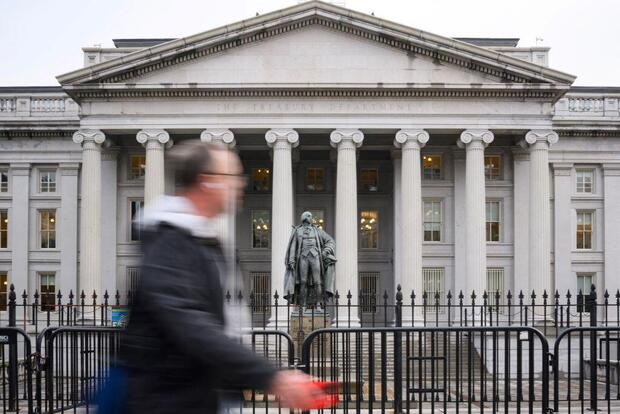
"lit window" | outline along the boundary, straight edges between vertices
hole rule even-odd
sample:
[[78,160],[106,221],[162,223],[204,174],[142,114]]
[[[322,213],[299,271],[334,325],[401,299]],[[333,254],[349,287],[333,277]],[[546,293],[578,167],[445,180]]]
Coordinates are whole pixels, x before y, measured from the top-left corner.
[[4,170],[5,171],[0,171],[0,193],[4,193],[8,192],[8,171]]
[[378,248],[378,211],[362,211],[360,214],[360,222],[361,248],[368,249],[374,249]]
[[0,272],[0,311],[6,311],[7,307],[8,282],[7,272]]
[[39,273],[39,278],[40,282],[39,286],[40,298],[41,311],[53,311],[55,307],[55,273]]
[[318,227],[322,229],[324,229],[325,223],[324,215],[324,211],[322,210],[308,210],[312,215],[313,219],[311,223]]
[[131,155],[130,158],[129,179],[131,180],[144,178],[145,174],[146,160],[146,155]]
[[501,224],[500,211],[500,201],[486,201],[486,242],[500,242],[500,228]]
[[359,272],[360,293],[361,295],[360,302],[361,313],[375,313],[377,309],[377,292],[379,276],[379,272]]
[[499,294],[499,305],[503,305],[504,289],[504,268],[487,268],[487,291],[489,296],[488,303],[490,306],[497,305],[497,297]]
[[144,206],[144,200],[130,200],[130,217],[131,221],[130,240],[133,241],[141,241],[141,225]]
[[[423,275],[424,291],[427,296],[427,300],[428,310],[435,311],[432,307],[438,304],[443,306],[444,300],[444,268],[436,267],[430,267],[426,268],[423,268]],[[421,296],[419,300],[422,300]]]
[[56,192],[56,171],[41,171],[39,177],[39,191],[42,193],[51,193]]
[[251,305],[253,313],[264,313],[269,312],[270,308],[271,290],[271,277],[270,273],[264,272],[250,272],[250,275],[252,283],[252,289],[251,291],[253,295]]
[[594,170],[576,170],[576,189],[577,193],[593,193],[594,174]]
[[266,210],[256,210],[252,212],[252,224],[253,228],[252,233],[253,237],[252,246],[254,248],[270,248],[270,212]]
[[492,181],[501,179],[501,156],[484,156],[484,166],[485,176],[487,180]]
[[378,191],[378,169],[371,169],[365,168],[360,170],[360,179],[361,191],[374,192]]
[[592,232],[593,212],[577,212],[576,247],[578,249],[592,249]]
[[41,210],[39,213],[40,235],[40,247],[46,249],[51,249],[56,248],[56,210]]
[[441,179],[441,157],[436,155],[426,155],[422,157],[423,174],[423,178],[429,180],[437,180]]
[[253,168],[252,171],[252,190],[258,192],[266,192],[270,191],[270,170],[266,168]]
[[581,313],[582,312],[589,312],[591,307],[590,302],[590,295],[595,279],[594,274],[590,273],[584,273],[586,274],[578,273],[577,276],[577,311]]
[[0,248],[7,248],[8,246],[8,211],[6,210],[0,210]]
[[305,187],[307,191],[325,191],[325,173],[323,168],[307,168],[306,170],[305,183]]
[[435,242],[441,241],[442,214],[441,209],[441,201],[424,201],[424,241]]

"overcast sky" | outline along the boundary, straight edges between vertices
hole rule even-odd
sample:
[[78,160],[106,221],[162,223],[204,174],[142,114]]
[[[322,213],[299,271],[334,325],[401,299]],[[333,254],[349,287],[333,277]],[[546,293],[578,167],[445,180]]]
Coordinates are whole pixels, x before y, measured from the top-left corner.
[[[43,85],[57,85],[56,76],[83,66],[81,47],[99,44],[105,47],[112,47],[112,38],[183,37],[298,3],[293,0],[0,0],[0,86]],[[519,37],[521,46],[530,46],[537,44],[551,47],[550,66],[577,76],[576,85],[602,86],[620,86],[620,0],[345,0],[346,7],[441,35],[452,37]]]

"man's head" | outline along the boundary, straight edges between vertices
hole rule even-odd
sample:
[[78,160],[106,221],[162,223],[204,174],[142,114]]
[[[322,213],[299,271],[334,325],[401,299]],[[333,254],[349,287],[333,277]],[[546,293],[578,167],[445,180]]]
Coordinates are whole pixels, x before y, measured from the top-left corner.
[[311,212],[307,211],[306,211],[302,213],[301,218],[302,223],[311,224],[312,224],[312,219],[313,217]]
[[198,140],[183,141],[176,145],[167,154],[175,173],[176,182],[179,189],[178,193],[187,198],[192,202],[198,214],[208,217],[214,216],[227,211],[234,205],[238,206],[241,204],[245,182],[242,172],[242,166],[238,156],[223,145],[205,143]]

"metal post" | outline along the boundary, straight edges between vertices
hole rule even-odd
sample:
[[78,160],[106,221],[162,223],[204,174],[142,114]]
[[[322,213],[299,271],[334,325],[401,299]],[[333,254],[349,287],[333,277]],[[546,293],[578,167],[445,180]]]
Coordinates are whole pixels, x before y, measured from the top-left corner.
[[[597,392],[597,332],[593,329],[590,333],[590,409],[593,411],[597,411],[597,401],[598,397]],[[592,284],[589,299],[590,327],[597,327],[597,300],[595,286]]]
[[[9,335],[9,362],[8,383],[9,381],[8,403],[9,411],[16,411],[18,403],[17,399],[18,397],[18,369],[17,336],[14,332]],[[14,286],[12,283],[10,287],[8,307],[9,313],[8,327],[16,327],[16,295]]]
[[[394,333],[394,390],[394,412],[398,413],[402,412],[402,334],[399,330]],[[402,327],[402,303],[403,297],[400,284],[399,286],[398,284],[396,296],[395,322],[397,327]]]

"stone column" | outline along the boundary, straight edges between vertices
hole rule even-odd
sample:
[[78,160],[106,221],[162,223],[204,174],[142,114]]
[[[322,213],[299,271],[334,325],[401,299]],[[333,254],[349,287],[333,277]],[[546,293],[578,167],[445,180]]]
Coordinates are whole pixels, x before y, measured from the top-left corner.
[[513,147],[514,169],[514,209],[514,279],[513,296],[518,296],[521,291],[527,296],[529,288],[529,214],[528,208],[529,204],[529,153],[521,147]]
[[[287,292],[283,292],[284,282],[286,250],[291,233],[291,229],[294,223],[294,207],[292,161],[291,150],[299,144],[299,136],[296,130],[288,129],[273,129],[268,131],[265,136],[267,143],[273,150],[273,164],[271,229],[271,283],[272,297],[277,290],[279,297],[279,305],[283,305],[287,302],[282,298]],[[289,316],[285,306],[279,306],[276,313],[272,311],[270,326],[277,328],[286,327]]]
[[71,289],[74,295],[77,290],[77,277],[78,271],[77,267],[78,241],[78,197],[78,183],[79,163],[60,163],[59,168],[61,196],[59,229],[61,234],[60,243],[60,276],[58,281],[57,290],[61,290],[65,296]]
[[356,164],[357,158],[356,149],[362,144],[364,136],[361,131],[353,129],[341,129],[332,131],[330,138],[332,146],[337,148],[336,218],[335,235],[337,264],[336,265],[336,288],[340,295],[340,304],[346,304],[346,296],[350,290],[352,297],[351,302],[354,310],[351,314],[351,319],[349,323],[347,312],[339,312],[337,322],[339,326],[359,326],[359,320],[357,311],[358,295],[358,226],[357,191],[357,168]]
[[[401,219],[400,223],[401,259],[401,285],[405,303],[413,290],[417,298],[421,298],[424,289],[422,271],[422,240],[423,236],[422,219],[421,173],[420,156],[420,149],[429,141],[429,135],[425,130],[398,130],[395,139],[395,146],[402,148],[401,175]],[[410,307],[405,307],[403,313],[403,325],[410,325],[416,315],[412,315]]]
[[401,219],[401,178],[402,156],[401,152],[396,149],[392,151],[393,169],[393,182],[394,180],[393,193],[394,221],[394,241],[393,258],[394,290],[391,297],[394,298],[397,286],[401,283],[401,259],[402,255],[401,244],[401,231],[400,227]]
[[9,245],[11,249],[11,271],[9,277],[9,284],[14,284],[18,297],[19,302],[20,296],[25,289],[29,295],[31,301],[36,287],[30,288],[28,284],[29,262],[29,251],[30,249],[28,237],[30,233],[29,228],[29,213],[30,179],[31,165],[28,163],[11,163],[10,168],[11,178],[10,191],[12,195],[11,211],[9,217]]
[[105,135],[100,130],[79,130],[73,134],[73,141],[82,145],[81,190],[80,223],[80,272],[78,284],[79,292],[84,291],[88,298],[95,290],[100,296],[101,286],[101,199],[102,185],[101,172],[102,168],[101,161],[101,145],[105,140]]
[[[604,287],[609,293],[611,297],[610,301],[615,304],[615,296],[620,288],[620,163],[610,164],[612,163],[603,164],[604,218]],[[615,314],[613,320],[617,319]]]
[[454,160],[454,261],[455,268],[454,277],[454,296],[457,297],[461,292],[466,293],[468,289],[465,270],[467,261],[466,244],[467,246],[466,229],[466,219],[464,206],[466,197],[465,176],[466,176],[465,153],[462,149],[456,149],[452,152]]
[[142,130],[138,132],[136,137],[137,141],[145,146],[146,150],[145,184],[144,193],[144,200],[145,206],[149,205],[152,201],[162,196],[165,192],[164,155],[164,146],[171,142],[168,133],[163,130]]
[[573,163],[553,163],[554,187],[554,257],[555,286],[562,296],[562,300],[565,300],[565,295],[568,290],[574,291],[574,280],[571,276],[571,256],[573,240],[573,227],[568,223],[571,223],[571,197],[573,187],[572,183],[571,174]]
[[[230,287],[237,293],[241,286],[238,286],[236,278],[235,231],[236,225],[235,221],[236,217],[236,206],[234,200],[231,199],[231,204],[228,208],[228,212],[221,215],[216,219],[220,239],[225,251],[229,265],[235,280],[234,286]],[[200,140],[204,142],[220,144],[230,149],[234,148],[236,144],[233,133],[227,129],[207,129],[201,132]]]
[[551,226],[550,203],[550,178],[548,158],[549,147],[558,141],[558,135],[553,130],[533,130],[526,133],[525,140],[530,149],[529,206],[530,226],[529,235],[530,260],[529,265],[529,291],[534,291],[539,298],[545,290],[549,294],[553,289],[550,267],[550,240]]
[[494,140],[494,134],[488,130],[465,130],[461,135],[457,144],[466,149],[466,184],[465,188],[466,244],[466,270],[467,290],[465,294],[468,298],[474,291],[479,299],[476,303],[482,303],[481,297],[486,288],[487,281],[486,270],[486,235],[485,231],[486,219],[486,199],[484,165],[484,148]]

